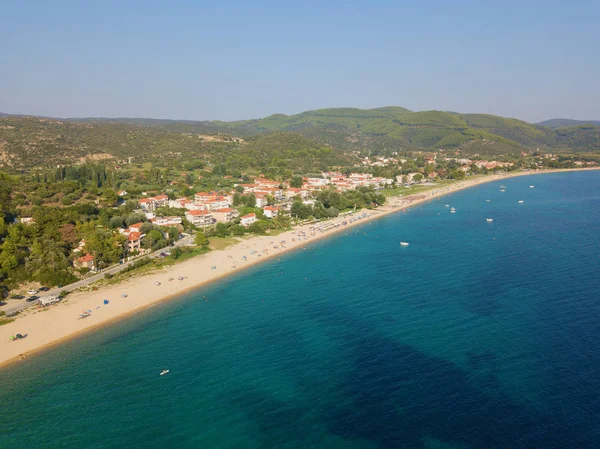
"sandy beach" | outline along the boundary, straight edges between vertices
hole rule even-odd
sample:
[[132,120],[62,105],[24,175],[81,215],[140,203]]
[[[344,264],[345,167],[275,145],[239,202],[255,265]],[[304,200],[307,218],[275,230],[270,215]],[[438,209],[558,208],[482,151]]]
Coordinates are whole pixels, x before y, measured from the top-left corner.
[[[292,250],[301,250],[316,241],[344,230],[450,193],[477,185],[510,177],[568,171],[580,171],[576,170],[555,170],[533,171],[493,175],[467,180],[414,195],[389,198],[386,205],[375,210],[363,210],[324,222],[302,225],[275,236],[252,236],[222,250],[215,250],[203,255],[144,276],[135,276],[121,283],[100,288],[96,291],[76,291],[69,295],[64,302],[45,308],[37,307],[28,309],[13,322],[0,327],[0,366],[25,359],[40,350],[150,306],[160,301],[174,298],[183,293]],[[9,341],[9,337],[17,333],[28,334],[27,338],[17,341]],[[89,316],[82,319],[78,318],[83,311],[90,311]],[[105,298],[110,303],[104,304]]]

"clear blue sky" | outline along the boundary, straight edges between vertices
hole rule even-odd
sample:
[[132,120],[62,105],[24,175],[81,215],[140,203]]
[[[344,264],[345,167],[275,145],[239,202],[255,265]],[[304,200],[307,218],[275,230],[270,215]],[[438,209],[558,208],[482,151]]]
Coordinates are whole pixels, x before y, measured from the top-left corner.
[[600,1],[448,1],[444,0],[394,1],[209,1],[22,1],[4,1],[0,14],[0,111],[63,117],[97,116],[235,120],[328,107],[351,106],[365,108],[396,105],[415,110],[435,109],[496,114],[534,121],[557,117],[600,120]]

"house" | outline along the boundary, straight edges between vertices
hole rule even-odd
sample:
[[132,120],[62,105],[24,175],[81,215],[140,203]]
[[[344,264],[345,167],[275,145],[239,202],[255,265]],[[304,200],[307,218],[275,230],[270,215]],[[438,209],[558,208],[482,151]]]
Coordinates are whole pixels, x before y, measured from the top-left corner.
[[185,213],[185,218],[191,223],[196,226],[201,227],[206,227],[210,226],[214,224],[216,220],[214,219],[212,215],[209,211],[199,210],[190,210]]
[[234,219],[239,216],[239,212],[235,209],[231,208],[220,208],[222,209],[213,210],[212,213],[213,217],[215,218],[217,222],[227,223],[230,222]]
[[251,225],[257,221],[255,213],[250,213],[246,215],[241,217],[241,223],[242,225],[247,227]]
[[167,217],[160,217],[154,218],[150,221],[154,224],[160,226],[174,226],[182,224],[182,217],[176,216],[171,216]]
[[140,199],[139,202],[140,207],[145,211],[152,211],[156,210],[157,206],[157,205],[156,201],[152,198],[146,198],[144,199]]
[[127,195],[128,193],[127,191],[123,190],[119,191],[117,193],[118,196],[123,197]]
[[129,231],[136,232],[141,232],[141,228],[143,225],[143,223],[141,222],[137,223],[136,223],[129,226]]
[[144,235],[140,232],[131,231],[127,236],[127,247],[129,252],[137,251],[141,251],[141,241]]
[[82,269],[82,268],[86,268],[90,270],[95,270],[95,258],[92,254],[87,254],[74,260],[73,264],[75,268]]
[[21,223],[26,224],[34,224],[35,222],[34,218],[32,217],[21,217],[20,220]]
[[267,205],[267,200],[264,194],[255,194],[256,202],[256,207],[262,208],[263,207]]
[[163,207],[168,205],[169,199],[167,195],[163,194],[149,198],[154,200],[157,208],[159,207]]
[[280,208],[279,207],[271,206],[267,206],[263,208],[264,215],[268,218],[273,218],[277,216],[280,210]]

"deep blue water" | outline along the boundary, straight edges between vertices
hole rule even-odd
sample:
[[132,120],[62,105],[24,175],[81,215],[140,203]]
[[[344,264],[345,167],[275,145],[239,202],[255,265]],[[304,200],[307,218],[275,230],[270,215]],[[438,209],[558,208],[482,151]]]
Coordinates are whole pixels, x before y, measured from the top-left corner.
[[[205,288],[73,341],[0,372],[0,448],[392,448],[600,448],[600,173],[580,172],[516,178],[472,188],[343,233]],[[172,369],[166,377],[157,375],[162,368]],[[410,242],[410,247],[400,247],[400,240]],[[457,208],[453,215],[445,203]]]

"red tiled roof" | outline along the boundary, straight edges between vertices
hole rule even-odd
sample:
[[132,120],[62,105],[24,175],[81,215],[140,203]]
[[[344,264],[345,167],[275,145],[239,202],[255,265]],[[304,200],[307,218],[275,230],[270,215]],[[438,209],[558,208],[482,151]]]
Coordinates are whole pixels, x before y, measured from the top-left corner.
[[139,232],[131,232],[130,234],[129,232],[128,239],[130,241],[135,241],[140,239],[142,234]]
[[90,254],[87,254],[77,259],[76,260],[80,262],[90,262],[94,260],[95,258],[94,256]]
[[254,213],[250,213],[246,215],[240,218],[251,218],[256,216],[256,214]]

